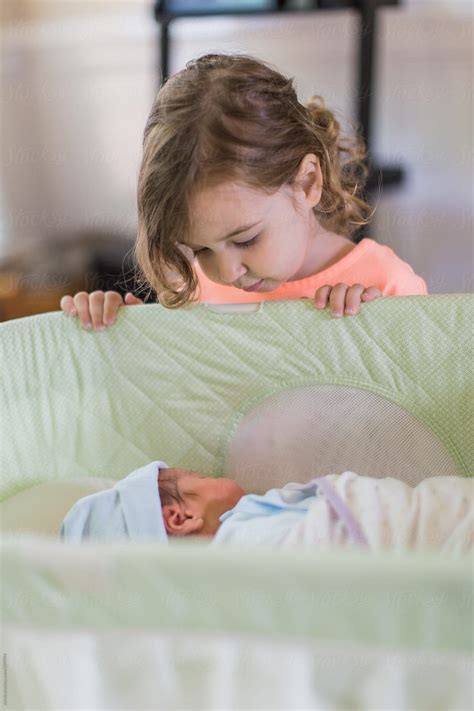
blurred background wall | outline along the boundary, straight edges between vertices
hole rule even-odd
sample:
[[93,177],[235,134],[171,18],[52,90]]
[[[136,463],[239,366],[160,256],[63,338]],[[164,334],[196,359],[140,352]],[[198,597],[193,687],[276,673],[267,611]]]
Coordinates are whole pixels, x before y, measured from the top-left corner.
[[[46,278],[48,271],[55,274],[54,286],[46,285],[49,292],[72,293],[74,276],[95,273],[83,255],[89,240],[103,240],[105,265],[112,251],[123,255],[133,241],[136,229],[136,185],[144,125],[159,83],[159,32],[149,0],[1,0],[1,87],[0,258],[5,262],[20,251],[37,261],[36,270]],[[406,170],[405,184],[382,191],[371,236],[390,246],[427,281],[429,292],[472,292],[473,183],[472,100],[473,43],[472,4],[463,0],[406,0],[402,5],[378,10],[379,38],[372,152],[380,163],[401,163]],[[342,121],[353,118],[358,14],[352,9],[277,16],[180,19],[171,24],[171,73],[182,68],[189,58],[211,51],[245,51],[272,63],[284,73],[295,77],[300,101],[320,93]],[[37,246],[46,242],[57,244],[55,259],[47,249],[43,259]],[[112,286],[88,279],[87,290]],[[12,282],[4,279],[0,292],[12,290]]]

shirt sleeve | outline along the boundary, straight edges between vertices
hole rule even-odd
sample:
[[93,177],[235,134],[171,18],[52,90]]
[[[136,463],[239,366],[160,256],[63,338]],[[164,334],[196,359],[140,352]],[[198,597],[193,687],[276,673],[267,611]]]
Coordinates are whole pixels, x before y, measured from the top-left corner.
[[389,283],[384,291],[384,296],[420,295],[428,295],[427,287],[425,281],[412,270],[412,274],[407,274],[405,279],[401,280],[393,281]]
[[377,285],[377,280],[381,283],[379,287],[384,296],[421,295],[427,295],[428,293],[425,281],[419,276],[415,272],[409,264],[396,255],[394,251],[386,245],[377,244],[372,246],[372,254],[367,255],[366,262],[367,272],[371,271],[371,277],[375,277],[377,272],[378,279],[367,278],[361,283]]

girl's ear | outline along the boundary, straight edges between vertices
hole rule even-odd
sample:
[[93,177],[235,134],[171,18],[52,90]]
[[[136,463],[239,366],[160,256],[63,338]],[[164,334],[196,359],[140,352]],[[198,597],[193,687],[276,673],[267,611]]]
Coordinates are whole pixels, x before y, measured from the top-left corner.
[[298,169],[298,172],[295,178],[295,182],[304,193],[304,200],[312,208],[318,204],[321,198],[323,183],[322,173],[318,157],[314,154],[306,154],[302,160]]
[[162,512],[165,528],[168,534],[174,536],[182,536],[196,534],[204,527],[204,519],[186,508],[182,505],[177,503],[162,506]]

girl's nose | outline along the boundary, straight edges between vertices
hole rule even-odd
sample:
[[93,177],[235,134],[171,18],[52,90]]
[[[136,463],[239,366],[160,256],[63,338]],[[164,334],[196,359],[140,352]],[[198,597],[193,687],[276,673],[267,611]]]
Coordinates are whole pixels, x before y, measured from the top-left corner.
[[229,255],[224,256],[226,257],[222,257],[219,263],[219,277],[221,281],[227,284],[232,284],[245,274],[247,270],[246,267],[241,264],[239,260]]

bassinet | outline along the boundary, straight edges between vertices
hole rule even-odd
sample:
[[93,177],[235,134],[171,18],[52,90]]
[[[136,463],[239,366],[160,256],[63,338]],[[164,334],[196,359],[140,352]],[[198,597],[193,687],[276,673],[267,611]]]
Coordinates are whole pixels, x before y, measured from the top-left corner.
[[211,549],[195,540],[174,541],[168,546],[132,543],[67,545],[54,538],[58,524],[75,498],[114,481],[154,458],[217,475],[225,472],[253,492],[346,469],[375,476],[398,476],[412,482],[436,474],[472,475],[474,455],[472,420],[472,297],[467,294],[387,298],[363,305],[357,317],[335,320],[306,301],[280,302],[220,310],[203,305],[175,312],[150,304],[121,310],[117,325],[100,335],[82,331],[77,321],[57,312],[8,322],[0,326],[4,401],[2,405],[2,562],[3,694],[9,709],[216,709],[466,709],[472,707],[472,557],[450,558],[432,553],[393,553],[281,551],[261,549]]

